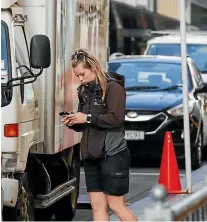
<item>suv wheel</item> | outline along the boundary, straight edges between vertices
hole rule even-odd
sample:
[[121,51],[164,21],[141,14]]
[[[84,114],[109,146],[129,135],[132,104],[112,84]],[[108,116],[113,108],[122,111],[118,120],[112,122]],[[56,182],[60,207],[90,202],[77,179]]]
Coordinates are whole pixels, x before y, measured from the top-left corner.
[[202,138],[202,133],[200,132],[198,136],[197,142],[196,145],[192,150],[191,159],[192,165],[192,169],[195,170],[201,167],[202,161],[203,156],[202,158],[203,143]]

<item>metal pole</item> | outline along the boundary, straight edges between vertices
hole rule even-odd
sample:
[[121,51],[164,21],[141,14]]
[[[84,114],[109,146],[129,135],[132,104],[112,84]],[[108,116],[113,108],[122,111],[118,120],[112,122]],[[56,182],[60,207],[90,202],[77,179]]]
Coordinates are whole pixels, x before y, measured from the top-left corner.
[[183,115],[184,121],[184,136],[185,156],[186,176],[186,182],[188,193],[192,193],[191,178],[191,158],[190,139],[190,132],[189,121],[188,102],[188,83],[187,66],[187,62],[186,43],[186,31],[185,12],[185,0],[180,0],[180,27],[181,47],[182,69],[183,92],[183,111],[184,117]]

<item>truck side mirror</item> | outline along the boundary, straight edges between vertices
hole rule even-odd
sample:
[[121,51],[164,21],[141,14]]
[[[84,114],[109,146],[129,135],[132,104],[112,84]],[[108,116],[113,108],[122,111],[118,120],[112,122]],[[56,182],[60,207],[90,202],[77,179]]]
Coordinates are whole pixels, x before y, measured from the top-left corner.
[[195,88],[195,92],[196,94],[201,93],[207,93],[207,83],[203,83],[202,86],[196,89]]
[[43,68],[47,68],[50,66],[51,60],[50,41],[48,37],[44,35],[36,35],[32,37],[30,45],[30,64],[32,68],[38,69]]

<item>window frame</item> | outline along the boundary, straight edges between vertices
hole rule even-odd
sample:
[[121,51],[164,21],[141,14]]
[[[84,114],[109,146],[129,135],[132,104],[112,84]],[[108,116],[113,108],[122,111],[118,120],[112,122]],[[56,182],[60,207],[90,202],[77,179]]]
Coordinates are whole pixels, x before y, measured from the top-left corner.
[[[11,78],[12,80],[12,68],[11,51],[11,45],[9,29],[7,23],[3,20],[1,20],[1,25],[3,25],[5,30],[6,44],[7,55],[8,71],[8,82]],[[3,96],[7,96],[5,94],[7,90],[7,84],[5,83],[1,83],[1,102],[1,107],[5,107],[7,106],[11,103],[13,96],[13,88],[10,89],[9,92],[10,97],[9,100],[8,99],[6,103],[3,103],[4,99],[3,101]],[[4,95],[2,95],[3,94],[4,92]]]
[[[197,71],[195,67],[196,67],[194,61],[190,58],[188,58],[188,63],[189,61],[188,66],[189,64],[190,73],[193,84],[193,88],[197,88],[201,85],[200,84],[196,79],[195,75],[192,73],[191,69],[193,69],[197,76]],[[202,78],[201,79],[202,81]]]
[[[28,65],[30,65],[29,55],[30,57],[29,51],[28,44],[26,36],[25,30],[23,25],[18,24],[14,26],[14,34],[15,32],[15,28],[20,28],[24,37],[26,48],[28,57],[28,61]],[[24,103],[25,91],[25,85],[23,84],[21,85],[20,86],[20,91],[22,105]],[[27,65],[27,64],[23,64],[23,65]],[[15,40],[16,42],[16,39]],[[23,81],[24,83],[24,80]]]
[[199,76],[199,80],[197,81],[199,81],[198,86],[199,87],[202,85],[203,81],[202,76],[200,71],[196,65],[194,61],[192,61],[192,64],[197,75]]
[[[9,35],[9,30],[8,26],[5,21],[1,20],[1,25],[3,25],[5,29],[6,43],[7,54],[8,70],[8,79],[9,81],[12,77],[12,67],[11,56],[8,55],[11,55],[11,47]],[[6,86],[6,83],[1,83],[2,86]]]

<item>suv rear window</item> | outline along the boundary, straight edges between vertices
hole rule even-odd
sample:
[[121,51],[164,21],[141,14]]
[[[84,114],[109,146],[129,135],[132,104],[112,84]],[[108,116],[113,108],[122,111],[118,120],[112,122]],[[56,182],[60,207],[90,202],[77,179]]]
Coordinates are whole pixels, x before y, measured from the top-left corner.
[[[207,70],[207,44],[187,44],[187,53],[195,62],[197,66],[200,70],[202,72],[206,72]],[[180,44],[175,44],[169,43],[171,44],[154,44],[150,45],[148,52],[147,50],[147,55],[157,55],[176,56],[181,56],[181,49]]]

